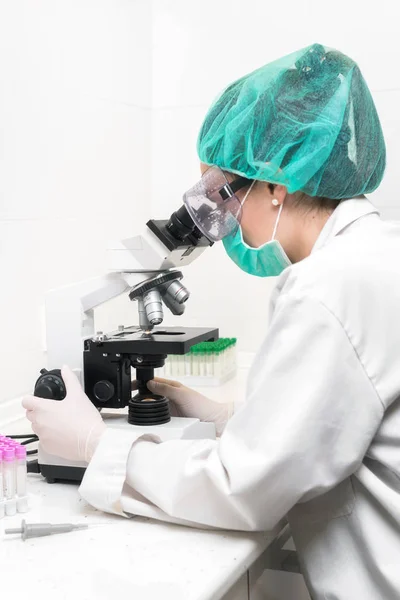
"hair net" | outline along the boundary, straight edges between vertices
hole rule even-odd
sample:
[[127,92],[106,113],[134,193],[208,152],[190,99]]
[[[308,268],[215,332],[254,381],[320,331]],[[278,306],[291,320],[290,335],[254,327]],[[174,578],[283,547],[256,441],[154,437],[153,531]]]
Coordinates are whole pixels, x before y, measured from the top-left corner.
[[198,153],[201,161],[249,178],[285,185],[290,193],[300,190],[310,195],[335,199],[348,198],[374,191],[382,181],[385,165],[385,144],[379,120],[371,94],[357,64],[342,53],[315,44],[262,67],[231,84],[211,106],[202,125],[198,140]]

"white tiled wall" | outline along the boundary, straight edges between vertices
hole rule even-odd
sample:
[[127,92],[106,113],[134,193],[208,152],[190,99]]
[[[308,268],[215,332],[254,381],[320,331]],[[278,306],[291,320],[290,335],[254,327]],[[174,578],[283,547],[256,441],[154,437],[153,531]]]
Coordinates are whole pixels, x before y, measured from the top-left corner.
[[[104,273],[104,252],[107,240],[128,235],[150,215],[150,203],[151,35],[151,4],[145,0],[17,0],[13,2],[0,1],[0,255],[1,294],[0,327],[2,342],[0,346],[0,402],[5,402],[30,390],[40,368],[44,366],[41,313],[45,290]],[[99,326],[132,321],[134,310],[126,298],[115,302],[118,309],[110,311],[109,305],[98,312]]]
[[[0,402],[27,392],[44,359],[41,347],[42,328],[40,314],[45,290],[103,272],[104,250],[108,239],[128,235],[150,215],[164,217],[179,206],[183,191],[200,177],[195,145],[198,131],[210,102],[227,83],[268,61],[315,41],[343,49],[359,62],[370,85],[379,110],[388,146],[388,170],[383,184],[373,198],[387,218],[400,218],[400,203],[397,198],[400,121],[398,115],[400,84],[397,42],[400,4],[392,0],[371,1],[355,2],[340,0],[322,8],[319,0],[287,1],[278,7],[262,0],[203,1],[200,6],[184,0],[18,0],[12,2],[0,1],[0,255],[1,294],[0,329],[3,342],[0,346],[1,383]],[[222,335],[237,335],[243,350],[254,351],[267,329],[267,307],[273,281],[248,277],[233,265],[218,243],[186,271],[185,281],[192,294],[184,318],[185,324],[219,325]],[[126,297],[98,311],[98,319],[105,329],[137,317]],[[167,316],[166,325],[177,319]]]
[[[378,6],[375,0],[355,1],[341,0],[322,5],[320,0],[288,0],[278,5],[260,0],[204,1],[195,10],[192,3],[182,0],[153,0],[153,50],[152,185],[153,210],[160,214],[174,210],[183,192],[199,178],[199,168],[195,145],[198,131],[209,104],[220,91],[233,80],[271,60],[315,42],[338,48],[353,57],[359,63],[374,94],[386,136],[388,148],[388,167],[385,182],[373,198],[386,218],[400,218],[400,199],[396,196],[399,185],[400,133],[400,119],[399,115],[400,85],[398,26],[400,19],[400,4],[394,0],[382,0]],[[184,319],[194,324],[219,325],[223,335],[237,335],[242,349],[252,352],[259,345],[267,327],[267,308],[273,281],[247,277],[227,259],[220,245],[216,245],[185,272],[185,281],[192,293]]]
[[370,196],[375,204],[380,207],[381,213],[384,218],[400,220],[400,172],[399,168],[400,162],[400,116],[398,108],[400,104],[400,82],[395,89],[388,91],[375,90],[374,98],[385,135],[385,139],[387,147],[387,166],[385,176],[381,185],[375,193]]

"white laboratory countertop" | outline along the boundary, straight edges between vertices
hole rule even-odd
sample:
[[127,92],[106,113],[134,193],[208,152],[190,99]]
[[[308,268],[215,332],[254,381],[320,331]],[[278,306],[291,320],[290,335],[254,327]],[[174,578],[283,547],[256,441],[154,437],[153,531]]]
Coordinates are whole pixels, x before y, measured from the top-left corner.
[[[200,530],[158,522],[142,518],[126,519],[98,512],[80,498],[75,485],[46,484],[39,475],[31,475],[29,487],[33,496],[33,507],[28,514],[2,519],[0,527],[2,540],[0,544],[1,589],[10,591],[14,600],[31,597],[46,600],[96,600],[130,596],[142,600],[219,600],[261,554],[278,532],[247,534],[233,532]],[[23,516],[29,522],[58,522],[87,523],[90,527],[86,530],[23,541],[17,536],[5,536],[4,528],[19,526]]]
[[[0,521],[0,537],[1,589],[9,591],[14,600],[30,597],[45,600],[98,600],[129,596],[143,600],[219,600],[248,569],[277,535],[282,526],[270,533],[244,533],[196,529],[158,522],[140,517],[126,519],[97,511],[80,498],[77,484],[47,484],[40,475],[29,475],[31,510],[25,515],[6,517]],[[17,536],[5,536],[4,529],[19,526],[23,517],[29,522],[56,522],[88,523],[89,529],[48,537],[31,539],[24,542]],[[234,399],[238,403],[244,398],[245,370],[239,370],[237,377],[218,388],[204,388],[200,390],[218,400]],[[9,433],[29,431],[27,420],[16,422]]]

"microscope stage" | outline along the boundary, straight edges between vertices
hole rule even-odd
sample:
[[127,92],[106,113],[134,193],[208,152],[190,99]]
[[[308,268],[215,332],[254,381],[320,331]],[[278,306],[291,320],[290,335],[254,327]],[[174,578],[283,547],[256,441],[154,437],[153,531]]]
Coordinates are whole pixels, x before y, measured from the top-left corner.
[[121,331],[117,331],[109,333],[101,341],[86,340],[91,344],[99,346],[106,351],[122,354],[135,354],[152,355],[169,354],[180,355],[185,354],[190,351],[191,347],[201,342],[208,341],[214,341],[218,339],[219,333],[218,329],[203,328],[173,327],[165,327],[156,328],[148,333],[143,331],[137,327],[129,327]]

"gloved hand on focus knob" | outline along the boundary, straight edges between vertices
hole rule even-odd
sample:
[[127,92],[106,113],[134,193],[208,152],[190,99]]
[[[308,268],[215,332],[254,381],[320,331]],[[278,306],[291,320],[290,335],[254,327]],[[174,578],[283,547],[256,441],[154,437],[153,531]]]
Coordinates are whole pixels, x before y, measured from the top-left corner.
[[95,450],[106,427],[99,412],[84,392],[78,379],[69,367],[63,367],[61,372],[67,392],[64,400],[59,401],[31,396],[24,397],[22,404],[27,411],[26,415],[28,420],[32,423],[32,430],[38,435],[41,445],[46,452],[70,460],[90,462]]
[[202,421],[215,423],[217,435],[221,435],[226,424],[233,413],[233,403],[218,403],[191,389],[185,386],[179,382],[160,378],[156,378],[147,383],[148,389],[153,393],[158,395],[165,396],[171,401],[171,413],[175,416],[197,418]]

